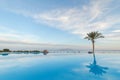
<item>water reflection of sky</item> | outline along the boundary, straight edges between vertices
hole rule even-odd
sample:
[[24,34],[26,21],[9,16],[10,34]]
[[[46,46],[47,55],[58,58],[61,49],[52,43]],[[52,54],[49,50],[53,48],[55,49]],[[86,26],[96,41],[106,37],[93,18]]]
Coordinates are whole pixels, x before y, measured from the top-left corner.
[[[120,54],[96,54],[96,58],[94,59],[94,58],[92,55],[88,54],[83,54],[69,55],[63,54],[58,56],[57,54],[50,54],[46,56],[40,55],[27,55],[23,54],[21,55],[17,55],[13,54],[15,55],[1,56],[0,54],[0,80],[119,80],[120,70]],[[97,62],[95,64],[94,60]],[[96,73],[97,71],[98,69],[98,73]],[[96,67],[97,65],[97,69]],[[103,73],[100,73],[101,72]]]

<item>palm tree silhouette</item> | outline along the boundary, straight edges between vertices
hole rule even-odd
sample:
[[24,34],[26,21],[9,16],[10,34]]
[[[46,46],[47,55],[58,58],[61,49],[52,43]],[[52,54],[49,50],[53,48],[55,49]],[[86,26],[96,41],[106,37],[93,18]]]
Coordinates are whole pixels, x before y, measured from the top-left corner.
[[108,67],[104,67],[97,64],[96,58],[94,54],[93,59],[94,57],[93,63],[86,66],[88,68],[90,68],[89,72],[91,72],[96,75],[103,75],[103,73],[107,73],[106,70],[108,70]]
[[83,39],[86,39],[91,40],[93,49],[92,54],[93,52],[93,56],[95,56],[94,49],[95,51],[95,39],[104,38],[104,36],[100,33],[98,31],[94,31],[94,32],[87,33],[87,36]]

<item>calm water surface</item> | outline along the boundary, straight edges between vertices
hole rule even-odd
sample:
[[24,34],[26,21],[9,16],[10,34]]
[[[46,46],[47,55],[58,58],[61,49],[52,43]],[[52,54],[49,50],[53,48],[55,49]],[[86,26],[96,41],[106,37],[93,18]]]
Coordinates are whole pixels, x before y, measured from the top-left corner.
[[46,56],[45,56],[41,54],[36,55],[34,54],[27,54],[29,55],[23,54],[11,54],[7,56],[4,56],[0,55],[0,80],[120,80],[120,55],[119,53],[115,54],[114,53],[110,54],[106,53],[107,54],[97,54],[97,52],[95,57],[94,58],[92,54],[83,53],[85,54],[66,54],[68,53],[60,54],[55,53],[53,54],[49,54]]

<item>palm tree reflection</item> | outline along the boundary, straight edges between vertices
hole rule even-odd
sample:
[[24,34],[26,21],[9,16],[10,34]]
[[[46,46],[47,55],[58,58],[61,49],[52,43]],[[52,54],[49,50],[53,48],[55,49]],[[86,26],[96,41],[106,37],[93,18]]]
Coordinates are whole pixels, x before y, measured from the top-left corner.
[[86,66],[88,68],[90,68],[89,72],[91,72],[96,75],[102,75],[107,72],[105,71],[108,70],[108,67],[104,67],[97,64],[96,59],[94,54],[93,57],[94,59],[93,63]]

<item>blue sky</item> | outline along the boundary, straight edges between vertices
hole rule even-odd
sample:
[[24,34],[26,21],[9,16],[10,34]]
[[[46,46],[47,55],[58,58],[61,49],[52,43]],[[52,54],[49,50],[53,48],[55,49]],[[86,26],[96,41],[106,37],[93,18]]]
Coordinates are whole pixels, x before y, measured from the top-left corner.
[[105,35],[105,39],[101,39],[96,41],[96,48],[98,49],[119,50],[120,50],[120,0],[61,0],[11,0],[0,0],[0,49],[4,48],[17,49],[30,49],[51,48],[68,48],[87,49],[91,49],[91,42],[83,39],[85,37],[86,33],[93,31],[99,31]]

